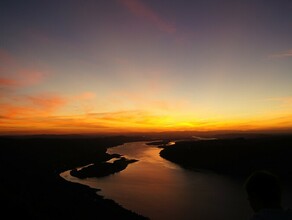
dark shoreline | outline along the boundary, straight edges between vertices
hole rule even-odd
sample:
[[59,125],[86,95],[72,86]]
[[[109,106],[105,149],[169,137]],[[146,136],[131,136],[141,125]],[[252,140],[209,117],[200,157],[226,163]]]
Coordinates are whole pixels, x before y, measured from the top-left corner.
[[93,177],[103,177],[114,174],[123,170],[131,163],[137,162],[138,160],[131,159],[127,159],[124,157],[120,157],[120,158],[111,163],[109,162],[98,162],[80,169],[81,170],[74,169],[70,171],[70,175],[78,178],[81,179]]
[[124,208],[112,200],[106,199],[96,193],[96,190],[83,185],[66,181],[59,174],[67,170],[93,163],[97,163],[108,160],[111,156],[106,153],[107,148],[116,146],[128,142],[144,140],[142,137],[133,137],[118,136],[114,137],[82,138],[56,138],[36,137],[30,138],[0,137],[0,165],[1,169],[0,182],[1,214],[10,218],[24,218],[46,220],[59,219],[147,219],[147,218]]
[[[162,148],[160,156],[180,165],[184,168],[196,171],[200,169],[227,175],[242,181],[253,171],[257,169],[267,169],[277,174],[288,184],[292,184],[292,135],[273,136],[225,138],[214,140],[195,141],[187,140],[181,140],[168,147],[167,143],[172,139],[157,138],[153,139],[138,136],[85,137],[0,137],[0,165],[1,169],[0,184],[1,211],[3,216],[44,220],[63,219],[149,219],[122,207],[113,200],[105,199],[96,193],[98,190],[79,184],[66,181],[59,174],[65,171],[70,170],[90,164],[95,164],[96,168],[110,159],[114,158],[120,158],[120,155],[110,155],[106,153],[108,148],[117,146],[127,142],[140,141],[149,141],[149,144]],[[123,159],[120,164],[116,164],[112,167],[104,169],[98,176],[113,174],[122,170],[130,163],[135,161]],[[94,168],[93,172],[83,173],[84,177],[95,174]]]
[[159,146],[164,149],[161,149],[160,156],[183,167],[184,168],[196,171],[205,170],[225,175],[227,175],[240,180],[245,180],[250,174],[256,170],[267,170],[274,173],[280,177],[286,185],[292,183],[292,135],[275,135],[277,136],[253,137],[246,138],[244,137],[237,138],[219,139],[198,141],[180,141],[171,146]]

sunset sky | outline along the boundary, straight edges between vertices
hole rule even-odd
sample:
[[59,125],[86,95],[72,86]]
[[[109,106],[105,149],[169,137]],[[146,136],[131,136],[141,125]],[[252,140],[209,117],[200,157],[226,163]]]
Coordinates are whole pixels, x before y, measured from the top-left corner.
[[79,133],[97,133],[139,131],[202,130],[292,130],[292,0],[286,0],[43,0],[1,0],[0,5],[0,134]]

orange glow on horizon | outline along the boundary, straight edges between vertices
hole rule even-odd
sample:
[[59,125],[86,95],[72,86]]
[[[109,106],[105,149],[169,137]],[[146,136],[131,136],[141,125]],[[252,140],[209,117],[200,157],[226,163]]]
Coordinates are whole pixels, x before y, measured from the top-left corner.
[[[70,6],[49,1],[48,6],[41,1],[37,1],[32,5],[28,3],[19,3],[19,7],[6,3],[0,8],[1,42],[5,42],[0,48],[0,134],[91,133],[176,131],[214,131],[218,130],[259,131],[292,131],[292,47],[292,31],[286,27],[292,18],[292,14],[288,9],[279,13],[280,8],[288,8],[286,1],[248,1],[239,5],[234,1],[226,2],[222,8],[217,1],[188,1],[188,5],[181,1],[157,1],[135,0],[118,0],[114,1],[90,1],[86,3],[78,1]],[[32,17],[32,10],[38,11]]]
[[141,111],[126,111],[122,112],[106,113],[69,116],[49,116],[41,115],[37,117],[33,117],[32,115],[18,117],[15,115],[8,115],[0,118],[0,134],[44,134],[42,133],[57,134],[98,133],[109,133],[142,132],[182,131],[218,131],[223,130],[246,131],[269,130],[292,130],[292,115],[276,118],[266,117],[250,119],[231,119],[217,120],[213,119],[205,120],[197,120],[190,118],[181,118],[169,115],[156,115]]

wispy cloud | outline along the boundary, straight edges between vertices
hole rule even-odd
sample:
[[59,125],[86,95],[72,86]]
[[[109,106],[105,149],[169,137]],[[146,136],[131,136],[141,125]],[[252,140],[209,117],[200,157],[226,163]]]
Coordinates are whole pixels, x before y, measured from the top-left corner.
[[40,83],[45,77],[45,74],[41,72],[33,70],[21,69],[23,70],[20,70],[16,73],[12,74],[12,76],[8,77],[7,76],[3,77],[0,76],[0,86],[9,87],[18,87],[29,86]]
[[[15,107],[16,106],[10,106],[10,112],[12,109],[16,113],[23,111],[31,113],[33,112],[29,110],[33,110],[35,115],[31,114],[24,117],[11,117],[11,115],[5,115],[0,111],[0,130],[1,134],[10,131],[24,133],[22,132],[35,133],[44,132],[51,133],[72,133],[76,132],[78,133],[115,132],[138,131],[142,128],[144,130],[148,128],[154,129],[153,124],[161,117],[142,111],[124,111],[116,112],[94,113],[82,115],[58,116],[51,115],[45,116],[36,114],[35,109]],[[152,120],[145,120],[150,117]]]
[[79,100],[91,100],[95,98],[96,96],[96,94],[92,92],[88,91],[86,92],[84,92],[73,97],[76,99]]
[[46,74],[42,72],[33,70],[23,70],[19,72],[20,80],[20,85],[32,85],[37,84],[43,81],[43,80],[46,76]]
[[277,104],[281,111],[285,110],[290,111],[292,110],[292,98],[291,96],[287,96],[285,97],[281,97],[271,98],[267,99],[267,101],[271,101],[272,102],[277,103]]
[[29,65],[24,66],[17,58],[7,51],[3,50],[0,49],[0,87],[22,87],[34,85],[39,83],[42,82],[47,75],[44,71],[41,71],[34,67]]
[[50,112],[54,111],[60,107],[65,105],[67,102],[67,100],[59,95],[43,94],[36,96],[31,96],[27,97],[27,99],[36,109],[40,109],[41,111]]
[[9,101],[4,101],[0,102],[0,114],[3,117],[12,119],[13,118],[39,117],[45,117],[50,115],[56,112],[56,111],[67,103],[67,101],[65,98],[58,95],[46,94],[38,94],[40,95],[26,96],[18,96],[10,97]]
[[70,99],[71,104],[71,108],[73,104],[74,106],[75,111],[82,112],[86,114],[93,112],[95,109],[96,103],[94,102],[98,101],[96,99],[96,94],[93,92],[89,91],[85,91],[75,95],[73,95],[67,98]]
[[[11,106],[10,112],[13,110],[18,113],[22,111],[31,113],[25,117],[9,117],[9,115],[4,115],[0,110],[0,130],[1,134],[14,132],[23,133],[40,133],[44,132],[49,133],[97,133],[120,132],[158,131],[187,129],[192,130],[209,130],[210,128],[219,130],[224,129],[253,130],[259,130],[271,129],[275,130],[292,128],[291,113],[284,115],[263,117],[251,119],[222,121],[210,120],[193,120],[195,119],[183,120],[167,115],[160,115],[156,113],[148,111],[140,110],[121,111],[101,112],[77,115],[65,115],[61,116],[53,115],[38,115],[36,108],[28,108]],[[37,101],[37,105],[42,102]],[[42,105],[46,106],[47,104]]]
[[277,53],[269,55],[269,58],[272,59],[278,59],[283,58],[292,57],[292,49],[286,51],[284,51]]
[[17,81],[9,78],[4,77],[0,77],[0,86],[6,86],[8,87],[17,85],[18,83]]
[[10,65],[14,63],[15,63],[15,59],[12,57],[10,53],[5,50],[4,50],[0,48],[0,63],[1,65],[5,65],[9,64]]
[[133,14],[138,17],[144,18],[144,19],[158,27],[161,30],[168,33],[172,33],[176,32],[176,27],[172,24],[163,19],[160,15],[147,5],[141,0],[117,0]]

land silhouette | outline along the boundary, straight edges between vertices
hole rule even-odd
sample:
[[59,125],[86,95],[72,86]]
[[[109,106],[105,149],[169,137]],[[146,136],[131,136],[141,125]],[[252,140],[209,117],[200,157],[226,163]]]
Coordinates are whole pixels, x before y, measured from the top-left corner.
[[174,145],[168,146],[160,145],[164,149],[160,152],[160,156],[166,159],[181,165],[184,168],[198,171],[201,170],[207,170],[240,178],[247,178],[247,176],[255,170],[265,170],[270,171],[278,175],[286,181],[292,181],[292,162],[291,158],[292,154],[292,135],[263,135],[265,136],[234,137],[213,139],[200,141],[194,140],[179,141]]
[[90,137],[85,138],[68,136],[64,137],[52,136],[48,136],[42,137],[36,136],[34,137],[4,137],[0,138],[0,165],[1,169],[0,182],[1,215],[10,219],[14,218],[47,220],[56,219],[137,219],[147,219],[147,218],[124,208],[112,200],[106,199],[96,193],[96,190],[83,185],[66,181],[58,175],[64,171],[89,164],[94,163],[98,164],[113,157],[106,153],[107,148],[128,142],[141,140],[141,137],[122,137],[124,136],[98,138]]
[[[114,174],[121,171],[136,160],[125,158],[121,155],[110,155],[106,153],[107,149],[127,142],[140,141],[148,141],[161,148],[160,156],[180,165],[184,168],[199,172],[203,170],[231,176],[243,180],[254,170],[263,169],[271,171],[281,177],[287,185],[291,183],[292,165],[292,135],[266,135],[220,134],[216,136],[217,139],[208,139],[215,134],[207,135],[202,140],[194,138],[192,133],[187,132],[183,133],[162,133],[153,135],[105,136],[57,136],[53,135],[0,137],[0,159],[1,173],[0,177],[1,209],[2,215],[11,218],[24,218],[48,220],[59,219],[147,219],[147,217],[126,209],[122,207],[113,200],[106,199],[97,194],[97,190],[79,184],[66,181],[59,174],[65,171],[71,170],[71,175],[81,178],[92,177],[101,177]],[[170,141],[176,141],[175,145],[166,145]],[[108,161],[115,158],[114,162]],[[82,169],[75,168],[86,166]]]
[[134,159],[126,159],[125,157],[121,157],[121,158],[111,162],[102,161],[97,163],[97,162],[92,165],[87,166],[79,170],[75,169],[71,170],[70,173],[71,175],[81,179],[92,177],[104,177],[121,171],[125,169],[128,165],[129,164],[138,161]]

